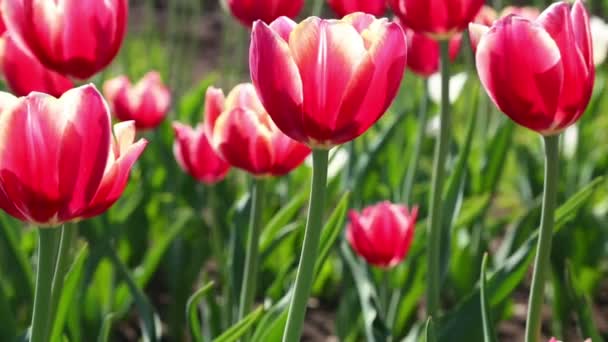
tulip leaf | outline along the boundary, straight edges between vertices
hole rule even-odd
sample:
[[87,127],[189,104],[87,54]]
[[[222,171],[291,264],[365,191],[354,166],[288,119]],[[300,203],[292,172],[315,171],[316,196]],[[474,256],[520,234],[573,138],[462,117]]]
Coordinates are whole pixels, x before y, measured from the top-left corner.
[[248,332],[253,326],[263,315],[265,311],[263,307],[259,307],[229,329],[213,340],[213,342],[236,342]]
[[512,147],[512,139],[515,125],[512,121],[506,120],[498,130],[497,132],[490,142],[486,155],[489,157],[485,165],[484,165],[480,174],[482,182],[482,191],[493,194],[496,190],[497,185],[506,164],[505,162],[508,154],[508,150]]
[[109,313],[104,317],[102,325],[98,337],[97,342],[110,342],[110,338],[112,325],[118,314],[114,313]]
[[34,279],[33,274],[28,257],[21,247],[19,241],[18,233],[21,223],[5,215],[0,215],[0,241],[3,245],[3,249],[6,253],[7,260],[6,261],[8,265],[11,265],[11,271],[8,275],[15,277],[15,290],[18,298],[28,301],[31,301],[34,295]]
[[9,300],[2,286],[0,286],[0,319],[2,323],[0,326],[0,341],[13,341],[17,335],[16,324],[15,318],[10,305]]
[[429,317],[426,322],[425,327],[424,335],[422,341],[425,342],[437,342],[435,328],[432,317]]
[[88,249],[85,245],[77,255],[71,267],[65,276],[65,281],[59,299],[54,323],[51,329],[51,341],[56,342],[60,342],[62,339],[62,335],[67,316],[70,309],[78,292],[78,287],[80,284],[84,275],[83,269],[88,256]]
[[289,222],[302,207],[309,195],[305,191],[301,191],[288,203],[277,212],[263,229],[260,239],[260,250],[266,250],[268,247],[276,237],[276,236],[282,228],[289,224]]
[[379,303],[378,297],[374,285],[365,269],[356,258],[344,240],[341,246],[341,251],[354,279],[354,282],[358,292],[365,328],[366,338],[367,342],[386,341],[390,340],[391,334],[386,324],[381,317],[380,311],[377,304]]
[[[338,239],[343,228],[344,220],[350,197],[350,193],[346,192],[342,197],[323,228],[321,238],[319,250],[314,273],[316,278],[321,270],[323,265],[329,256],[331,250]],[[273,306],[264,317],[254,333],[251,341],[257,342],[274,341],[280,341],[287,320],[288,306],[290,302],[292,289],[287,294],[280,299],[278,303]]]
[[452,227],[459,211],[459,203],[462,199],[464,183],[468,173],[468,168],[467,163],[470,153],[478,115],[476,111],[470,119],[464,144],[460,152],[456,164],[452,169],[453,171],[449,177],[443,192],[442,223],[440,227],[441,231],[440,233],[441,237],[440,259],[441,279],[444,279],[448,269],[450,256]]
[[487,281],[486,276],[488,255],[486,252],[483,257],[482,262],[480,277],[480,296],[482,319],[483,326],[484,342],[497,342],[496,333],[494,329],[492,316],[491,313],[491,308],[488,302],[488,298],[486,290],[486,283]]
[[198,303],[201,299],[205,297],[214,286],[214,282],[210,282],[199,289],[188,299],[186,311],[186,318],[194,341],[199,342],[203,342],[203,336],[201,330],[200,324],[200,320],[198,316]]
[[575,308],[582,334],[584,338],[591,338],[592,341],[602,341],[603,339],[593,319],[592,304],[591,299],[581,291],[574,276],[574,267],[568,260],[566,263],[566,287],[570,298],[573,302],[573,307]]
[[[488,305],[493,306],[498,305],[510,295],[525,277],[527,270],[533,259],[538,237],[538,229],[511,255],[496,270],[489,278],[487,283]],[[479,329],[479,324],[482,320],[480,308],[480,288],[476,287],[473,291],[460,302],[456,308],[441,318],[439,337],[439,341],[483,341],[483,329]],[[604,181],[603,177],[598,177],[593,181],[571,197],[556,210],[554,233],[559,231],[563,226],[573,218],[575,213],[584,205],[598,187]]]

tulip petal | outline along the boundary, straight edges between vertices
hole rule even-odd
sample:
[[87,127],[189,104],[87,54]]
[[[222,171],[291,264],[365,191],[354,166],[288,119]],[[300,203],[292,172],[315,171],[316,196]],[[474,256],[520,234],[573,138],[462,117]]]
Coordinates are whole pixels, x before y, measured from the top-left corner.
[[489,27],[481,24],[472,23],[470,24],[469,25],[469,37],[471,46],[474,53],[476,52],[478,44],[481,39],[482,36],[487,33],[490,29]]
[[253,27],[251,38],[250,59],[250,68],[252,81],[258,92],[261,102],[279,129],[287,135],[296,140],[306,143],[308,139],[303,129],[302,116],[303,88],[297,65],[290,54],[289,46],[281,37],[268,26],[262,22],[256,22]]
[[289,37],[296,25],[294,21],[287,17],[281,16],[275,20],[270,24],[270,28],[282,38],[285,42],[289,42]]
[[[550,130],[563,127],[576,120],[582,114],[581,103],[587,103],[590,96],[590,90],[588,86],[589,72],[587,65],[592,66],[592,61],[589,46],[585,56],[580,49],[570,17],[570,5],[564,2],[555,3],[542,13],[537,22],[544,27],[554,40],[559,48],[561,56],[564,73],[564,83],[565,89],[561,92],[560,101],[553,125]],[[587,40],[589,38],[588,25],[588,20],[584,23],[578,25],[586,25]]]
[[480,80],[496,105],[507,115],[517,123],[534,130],[541,131],[550,128],[553,121],[553,116],[557,109],[563,82],[563,73],[559,48],[548,33],[540,26],[524,18],[513,16],[509,16],[496,22],[492,29],[482,37],[479,43],[476,55],[476,62]]
[[358,67],[355,74],[351,80],[341,103],[340,114],[335,125],[335,129],[333,141],[338,144],[350,140],[364,132],[382,116],[391,104],[399,88],[406,65],[406,56],[407,46],[405,36],[398,24],[394,23],[387,24],[380,22],[376,23],[382,27],[370,27],[369,31],[363,33],[374,37],[374,42],[362,63]]
[[272,143],[274,158],[271,173],[276,176],[280,176],[286,174],[295,168],[302,164],[302,163],[311,152],[310,148],[305,145],[290,138],[279,131],[275,131],[273,135],[271,145]]
[[289,45],[301,75],[305,97],[303,112],[304,127],[308,135],[320,143],[332,140],[340,107],[344,93],[359,64],[366,54],[363,40],[357,31],[348,23],[337,21],[326,21],[312,17],[299,24],[291,34]]

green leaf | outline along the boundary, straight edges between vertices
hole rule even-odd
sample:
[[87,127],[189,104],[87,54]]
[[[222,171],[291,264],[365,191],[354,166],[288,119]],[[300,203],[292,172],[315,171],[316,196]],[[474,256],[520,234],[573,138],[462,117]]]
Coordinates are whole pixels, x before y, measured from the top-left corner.
[[[499,267],[488,279],[487,287],[488,301],[491,306],[497,306],[511,294],[524,278],[533,258],[538,236],[538,229]],[[483,329],[480,329],[479,323],[482,319],[480,309],[480,288],[478,286],[454,309],[441,318],[439,341],[478,341],[483,340]],[[575,213],[583,206],[600,184],[604,181],[603,177],[598,177],[593,181],[574,195],[556,211],[554,233],[559,231],[563,226],[573,218]]]
[[198,290],[188,299],[186,312],[186,316],[189,327],[192,334],[193,340],[199,342],[203,341],[203,337],[200,326],[200,320],[198,316],[198,302],[207,295],[210,290],[214,287],[214,282],[210,282]]
[[363,316],[367,342],[386,341],[390,340],[391,334],[386,324],[382,319],[377,305],[378,299],[374,286],[367,273],[352,253],[346,242],[342,242],[341,252],[349,267],[353,276],[358,293]]
[[482,191],[490,193],[494,193],[503,171],[506,164],[505,162],[508,154],[508,150],[512,147],[512,139],[515,125],[512,121],[507,120],[501,126],[489,144],[489,146],[486,154],[490,157],[482,169],[481,173],[482,181]]
[[65,279],[63,287],[59,300],[54,324],[52,325],[51,341],[58,342],[62,340],[62,335],[67,316],[75,298],[78,293],[78,287],[82,281],[85,262],[88,257],[88,249],[85,245],[77,255],[71,267],[65,276]]
[[212,73],[201,81],[197,86],[190,90],[184,95],[181,98],[177,106],[178,119],[188,123],[192,123],[201,121],[205,99],[205,95],[208,88],[210,86],[218,79],[218,74]]
[[497,342],[496,334],[494,329],[492,316],[491,313],[491,308],[488,302],[487,292],[486,287],[486,275],[488,255],[486,252],[483,256],[481,269],[480,280],[480,288],[481,308],[483,328],[484,338],[484,342]]
[[573,277],[574,273],[573,265],[568,261],[566,263],[566,287],[573,303],[581,330],[583,338],[591,338],[592,341],[602,341],[603,339],[595,323],[594,322],[592,308],[592,302],[589,297],[582,292],[577,284],[576,279]]
[[110,336],[112,325],[114,321],[117,317],[117,313],[109,313],[104,317],[102,325],[98,337],[97,342],[110,342]]
[[457,161],[453,168],[443,192],[442,218],[441,219],[442,223],[441,227],[440,268],[441,279],[443,279],[448,270],[450,256],[452,227],[455,219],[459,211],[457,207],[458,202],[462,197],[462,192],[466,178],[468,174],[468,168],[467,163],[470,153],[478,115],[476,111],[470,119],[464,144],[461,150]]
[[2,322],[0,325],[0,341],[13,341],[18,334],[17,327],[14,315],[8,299],[5,292],[4,288],[0,285],[0,321]]
[[343,228],[350,197],[350,192],[345,192],[327,222],[323,228],[321,236],[319,252],[315,266],[315,270],[314,273],[316,278],[320,271],[323,265],[327,259],[332,248],[338,239]]
[[265,250],[272,242],[274,240],[281,229],[286,226],[302,207],[309,195],[305,191],[301,191],[288,203],[277,212],[263,229],[260,239],[260,250]]
[[265,311],[263,307],[260,307],[255,310],[249,314],[221,335],[213,340],[215,342],[236,342],[248,332],[253,326],[263,315]]
[[437,340],[436,337],[435,326],[434,326],[432,317],[429,317],[426,322],[425,328],[425,332],[423,340],[423,342],[434,342]]
[[1,228],[0,226],[0,241],[3,241],[8,258],[7,263],[13,266],[11,276],[15,276],[15,288],[18,292],[19,296],[25,299],[31,300],[34,295],[34,279],[32,270],[30,266],[29,259],[19,244],[19,239],[14,225],[21,224],[3,214],[0,217]]

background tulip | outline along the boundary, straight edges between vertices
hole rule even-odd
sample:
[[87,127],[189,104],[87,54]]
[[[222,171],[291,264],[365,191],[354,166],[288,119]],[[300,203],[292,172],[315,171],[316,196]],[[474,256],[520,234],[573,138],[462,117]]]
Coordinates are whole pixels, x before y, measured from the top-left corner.
[[82,79],[88,78],[109,65],[116,55],[122,43],[127,26],[128,6],[127,0],[109,0],[103,1],[93,0],[42,1],[36,0],[2,0],[2,15],[8,29],[18,44],[28,49],[46,67],[62,74]]
[[386,0],[328,0],[328,4],[335,13],[340,17],[342,17],[352,13],[358,12],[362,12],[374,15],[375,16],[381,16],[385,13],[386,9]]
[[58,99],[42,93],[32,93],[26,97],[17,98],[5,93],[1,94],[0,136],[3,140],[0,144],[0,208],[18,219],[40,225],[48,226],[95,216],[104,212],[120,197],[126,185],[130,169],[144,149],[146,141],[142,139],[133,144],[135,132],[133,123],[127,122],[114,126],[116,138],[112,136],[109,111],[101,95],[92,84],[70,90]]
[[552,135],[560,132],[579,119],[588,103],[592,92],[595,74],[588,16],[582,2],[578,1],[571,6],[564,2],[554,4],[544,11],[535,22],[518,16],[509,16],[497,21],[489,31],[483,26],[471,24],[472,42],[478,42],[476,57],[477,68],[482,83],[497,107],[517,123],[545,135]]
[[598,66],[604,62],[606,58],[608,51],[608,24],[602,19],[598,17],[591,17],[590,22],[590,28],[593,46],[593,57],[594,65]]
[[310,153],[310,149],[306,146],[291,139],[281,132],[272,121],[257,97],[254,87],[250,84],[238,84],[228,95],[225,100],[222,90],[210,87],[206,94],[205,117],[205,129],[212,145],[219,155],[231,165],[245,170],[257,176],[271,175],[276,176],[284,175],[300,165]]
[[304,0],[227,0],[227,4],[231,14],[245,26],[250,27],[257,19],[269,23],[281,16],[286,16],[292,18],[296,17],[301,10],[304,4]]
[[253,27],[250,60],[251,77],[263,104],[277,126],[287,135],[310,146],[326,148],[352,140],[363,133],[382,116],[392,102],[398,90],[406,64],[406,43],[404,34],[398,24],[389,22],[385,19],[377,19],[369,14],[355,13],[338,20],[325,20],[314,17],[309,18],[297,25],[292,21],[283,17],[276,20],[269,26],[262,22],[256,22]]
[[45,68],[35,57],[31,55],[14,42],[9,33],[4,33],[0,38],[0,68],[3,76],[8,86],[13,93],[19,96],[24,96],[33,91],[43,92],[51,95],[57,97],[61,96],[64,92],[72,88],[73,84],[70,79],[60,74]]
[[204,132],[202,124],[197,125],[195,129],[189,126],[174,122],[173,127],[176,137],[173,148],[175,158],[181,168],[195,179],[204,183],[211,184],[222,180],[229,170],[230,165],[217,155],[210,144],[207,137]]
[[406,206],[394,204],[386,201],[381,203],[367,207],[360,213],[353,210],[349,213],[350,223],[346,229],[347,240],[356,253],[374,266],[385,268],[392,267],[400,263],[405,257],[412,243],[417,215],[417,208],[413,208],[411,213]]
[[391,0],[389,2],[394,12],[405,25],[418,32],[427,34],[436,39],[448,39],[453,35],[464,30],[470,22],[472,22],[484,3],[485,0]]
[[105,82],[103,87],[105,95],[116,117],[121,121],[134,120],[138,129],[151,129],[157,127],[165,118],[169,110],[171,102],[171,96],[169,90],[163,83],[159,73],[151,70],[137,84],[133,85],[126,76],[119,76]]

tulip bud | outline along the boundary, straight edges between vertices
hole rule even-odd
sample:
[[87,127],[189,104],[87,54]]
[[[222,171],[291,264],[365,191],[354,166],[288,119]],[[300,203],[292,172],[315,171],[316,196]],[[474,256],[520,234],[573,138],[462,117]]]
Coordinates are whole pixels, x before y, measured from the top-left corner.
[[202,124],[197,125],[195,129],[177,122],[173,122],[173,127],[176,137],[173,148],[174,155],[180,167],[198,181],[208,184],[212,184],[222,180],[226,175],[229,170],[230,165],[217,155],[210,144],[207,137],[204,133]]
[[248,83],[237,85],[228,95],[225,100],[222,90],[211,87],[207,90],[205,108],[205,131],[213,147],[220,156],[234,167],[240,168],[257,176],[280,176],[286,174],[300,165],[311,152],[307,146],[291,139],[280,131],[273,122],[260,102],[253,86]]
[[157,127],[165,118],[170,108],[171,96],[169,90],[163,83],[159,73],[151,70],[137,84],[133,85],[126,76],[120,76],[105,82],[103,87],[105,96],[108,100],[113,111],[117,118],[121,121],[134,120],[138,129],[152,129]]
[[1,10],[4,21],[13,38],[17,44],[25,48],[47,68],[55,71],[64,75],[68,75],[81,79],[87,79],[103,69],[110,64],[118,52],[124,38],[127,26],[128,6],[127,0],[76,0],[54,1],[26,0],[3,0]]
[[581,0],[577,0],[571,5],[566,2],[553,3],[534,21],[515,15],[511,15],[497,21],[489,30],[472,24],[470,30],[473,42],[478,42],[476,54],[476,63],[479,76],[482,84],[497,107],[518,124],[545,135],[553,135],[561,132],[578,120],[583,113],[590,99],[594,83],[595,73],[588,15]]
[[405,258],[413,240],[417,211],[415,206],[410,213],[406,206],[394,204],[386,201],[381,203],[367,207],[360,213],[353,210],[349,213],[350,222],[346,229],[346,236],[349,243],[356,253],[372,265],[383,268],[390,268],[400,263]]

